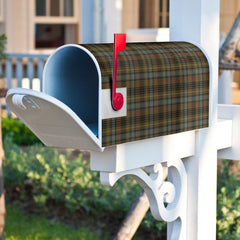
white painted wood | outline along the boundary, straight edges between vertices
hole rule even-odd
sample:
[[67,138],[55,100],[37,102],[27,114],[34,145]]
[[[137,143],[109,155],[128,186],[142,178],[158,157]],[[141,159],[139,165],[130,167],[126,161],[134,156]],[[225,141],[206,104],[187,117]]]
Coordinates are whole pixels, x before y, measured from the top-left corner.
[[16,88],[8,91],[6,99],[7,106],[36,134],[36,135],[45,145],[55,147],[85,149],[91,149],[97,151],[103,151],[101,144],[101,139],[97,138],[87,125],[66,105],[55,98],[43,93],[27,89]]
[[123,96],[124,101],[123,105],[121,109],[117,111],[113,109],[112,104],[111,98],[112,90],[110,89],[102,89],[101,92],[102,99],[101,110],[101,118],[104,119],[122,117],[127,116],[127,88],[117,88],[116,91],[117,93],[121,93]]
[[[217,179],[216,174],[217,168],[216,157],[216,128],[212,127],[211,132],[209,129],[205,129],[199,130],[196,134],[196,155],[192,157],[185,159],[184,162],[186,168],[188,179],[188,195],[187,199],[188,203],[187,211],[187,240],[194,239],[207,239],[211,240],[215,239],[216,235],[216,231],[215,227],[216,223],[216,183]],[[214,149],[215,151],[209,151],[209,148]]]
[[127,38],[127,42],[155,42],[153,41],[161,42],[165,42],[169,41],[169,28],[142,28],[140,29],[128,29],[126,30]]
[[120,172],[137,168],[151,165],[162,162],[170,161],[173,159],[185,158],[191,156],[195,154],[195,131],[186,132],[175,134],[138,141],[132,142],[111,147],[107,147],[100,155],[98,152],[91,151],[90,158],[91,166],[91,170],[101,171],[108,172]]
[[102,12],[103,8],[102,10],[102,5],[103,3],[99,0],[95,0],[93,1],[94,3],[93,15],[94,21],[94,43],[100,43],[101,41],[101,24]]
[[[216,133],[217,129],[216,125],[217,119],[218,66],[219,34],[219,0],[170,0],[170,40],[178,40],[189,41],[200,45],[206,52],[210,60],[211,65],[210,86],[210,109],[209,120],[210,128],[203,129],[196,131],[196,149],[195,156],[185,159],[184,162],[187,172],[188,178],[188,183],[187,236],[187,240],[211,240],[216,238],[216,187],[217,153],[217,148]],[[171,222],[169,225],[171,229]]]
[[[151,212],[155,219],[170,222],[174,222],[177,224],[172,225],[171,231],[169,231],[169,239],[175,240],[176,239],[182,240],[186,240],[186,221],[187,203],[186,199],[187,191],[187,176],[186,171],[181,159],[174,159],[162,164],[156,164],[145,168],[145,172],[140,168],[122,172],[118,173],[114,173],[102,172],[100,174],[101,183],[108,186],[113,186],[117,180],[126,175],[131,176],[143,187],[148,197],[150,205]],[[164,175],[163,170],[163,166],[168,168],[168,181],[163,181]]]
[[104,11],[103,18],[101,21],[102,26],[101,27],[101,42],[108,43],[112,43],[113,41],[113,37],[114,33],[120,33],[122,29],[122,0],[104,0],[103,3],[103,10],[101,11]]
[[233,75],[233,71],[229,70],[224,70],[221,74],[220,79],[219,77],[218,95],[218,103],[221,104],[232,104],[232,97],[233,99],[232,91]]
[[238,105],[219,105],[218,108],[218,114],[219,118],[224,119],[232,119],[232,147],[224,149],[218,151],[218,156],[219,158],[235,160],[240,160],[240,106]]
[[[233,127],[233,123],[232,119],[228,118],[231,120],[224,120],[218,119],[217,126],[217,133],[216,131],[217,137],[216,136],[217,143],[217,150],[220,150],[232,147],[232,143]],[[218,153],[218,158],[219,156],[219,151]],[[239,140],[239,144],[240,146],[240,142]],[[219,112],[219,107],[218,110]],[[240,122],[240,119],[239,120]]]
[[93,10],[95,1],[81,1],[81,17],[80,21],[81,27],[80,26],[81,43],[94,43],[94,32],[95,28],[94,19],[94,14],[95,14]]
[[[188,183],[187,185],[188,178],[185,166],[184,165],[182,159],[176,159],[171,161],[170,161],[166,164],[168,167],[168,181],[172,183],[174,187],[175,192],[175,196],[173,202],[172,201],[174,207],[175,204],[175,210],[173,206],[173,208],[175,212],[175,216],[179,216],[173,221],[167,221],[172,223],[168,225],[167,232],[167,236],[168,240],[176,240],[174,239],[182,240],[186,240],[187,238],[187,223],[188,221],[187,216],[188,204],[189,204],[187,200],[187,193]],[[172,207],[171,205],[167,207]]]

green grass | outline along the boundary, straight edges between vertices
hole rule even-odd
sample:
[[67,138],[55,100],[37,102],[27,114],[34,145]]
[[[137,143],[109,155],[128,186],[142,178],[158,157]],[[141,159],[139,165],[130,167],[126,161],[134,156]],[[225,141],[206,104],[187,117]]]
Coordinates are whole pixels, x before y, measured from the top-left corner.
[[7,206],[7,214],[5,226],[5,240],[96,240],[101,239],[87,229],[83,227],[77,229],[66,226],[59,223],[51,224],[49,220],[43,217],[37,216],[28,216],[24,215],[21,211],[10,205]]

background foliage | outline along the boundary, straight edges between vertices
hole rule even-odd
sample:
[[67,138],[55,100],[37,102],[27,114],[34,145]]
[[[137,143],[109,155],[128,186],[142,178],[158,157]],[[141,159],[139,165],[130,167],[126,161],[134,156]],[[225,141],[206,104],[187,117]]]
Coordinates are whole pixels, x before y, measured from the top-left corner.
[[7,40],[7,38],[5,34],[1,34],[0,37],[0,59],[5,59],[6,57],[5,51]]
[[[89,161],[83,159],[82,154],[76,154],[71,151],[67,151],[63,154],[55,149],[44,147],[40,144],[36,137],[22,124],[20,120],[7,119],[3,119],[3,127],[5,158],[3,162],[5,185],[9,193],[17,197],[24,202],[32,200],[41,211],[49,212],[51,205],[60,206],[66,210],[71,215],[78,213],[85,216],[90,216],[102,223],[98,226],[108,231],[111,229],[116,230],[132,205],[140,191],[140,187],[134,180],[127,178],[121,180],[112,188],[102,186],[99,180],[99,174],[89,170]],[[232,171],[232,162],[224,159],[219,166],[218,171],[217,206],[217,240],[232,240],[239,239],[240,233],[240,162],[237,170]],[[141,224],[141,229],[148,233],[148,239],[165,239],[166,223],[155,221],[149,211]],[[16,144],[22,145],[26,144],[31,146],[24,150]]]
[[[64,154],[55,149],[36,144],[35,137],[19,120],[7,119],[3,119],[3,130],[4,136],[3,141],[5,153],[5,157],[3,163],[5,187],[7,188],[7,195],[14,198],[18,198],[23,202],[27,202],[33,200],[36,206],[47,213],[52,206],[60,206],[64,210],[66,215],[82,214],[83,216],[93,218],[101,223],[99,227],[108,230],[116,231],[125,216],[137,197],[141,190],[140,186],[132,178],[124,178],[116,183],[113,188],[103,186],[100,181],[98,172],[90,171],[88,160],[84,160],[82,154],[77,154],[70,150],[65,151]],[[162,222],[157,222],[149,212],[143,222],[141,228],[145,232],[149,232],[148,236],[152,235],[158,237],[163,236],[165,240],[165,234],[166,224]],[[22,144],[33,144],[27,148],[23,148],[15,143]]]
[[220,166],[218,170],[217,200],[217,239],[225,240],[223,239],[234,240],[239,239],[240,233],[240,176],[239,172],[240,168],[240,162],[238,162],[238,170],[232,171],[232,163],[234,162],[228,160],[224,160]]
[[17,144],[18,145],[32,145],[37,143],[41,143],[39,139],[32,133],[26,125],[22,123],[22,121],[16,118],[12,118],[6,117],[8,118],[2,118],[2,135],[3,139],[7,136],[5,135],[11,136],[13,143]]

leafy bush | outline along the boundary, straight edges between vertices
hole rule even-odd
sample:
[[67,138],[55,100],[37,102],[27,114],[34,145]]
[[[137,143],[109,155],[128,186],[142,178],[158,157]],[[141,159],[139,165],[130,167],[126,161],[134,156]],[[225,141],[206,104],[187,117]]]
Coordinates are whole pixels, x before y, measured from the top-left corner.
[[[33,198],[40,206],[44,206],[48,200],[53,200],[57,202],[65,202],[67,208],[72,211],[76,211],[79,207],[83,207],[87,212],[91,212],[98,215],[104,211],[111,211],[126,210],[126,204],[131,203],[134,199],[138,192],[139,188],[135,182],[122,181],[114,190],[108,188],[101,185],[98,172],[89,172],[88,161],[83,160],[81,154],[73,159],[69,160],[71,154],[70,150],[66,155],[61,154],[55,149],[45,147],[33,146],[31,147],[25,152],[16,146],[13,145],[10,138],[5,138],[4,144],[5,154],[5,158],[3,162],[5,183],[7,186],[18,187],[21,191],[22,196],[26,194],[24,191],[25,184],[30,182],[33,186]],[[137,190],[133,191],[128,190],[130,185]],[[121,194],[125,195],[123,199]]]
[[223,240],[227,239],[230,240],[234,240],[239,239],[240,233],[240,227],[239,229],[240,223],[240,175],[237,171],[235,173],[231,171],[231,161],[227,160],[223,160],[222,167],[219,167],[218,174],[218,190],[217,197],[218,201],[217,208],[217,240]]
[[[25,152],[11,141],[11,137],[6,136],[4,140],[5,157],[3,163],[5,187],[12,189],[18,189],[19,197],[25,201],[29,200],[30,197],[33,198],[36,204],[43,209],[47,210],[49,201],[55,204],[64,204],[66,209],[72,212],[80,211],[84,210],[88,215],[95,216],[99,219],[117,219],[118,222],[123,219],[138,195],[141,189],[135,181],[130,178],[126,178],[117,182],[113,188],[103,186],[99,180],[99,172],[94,172],[89,170],[89,162],[83,159],[81,154],[74,156],[70,150],[65,154],[61,154],[55,149],[44,147],[37,145],[29,147]],[[157,236],[161,235],[160,230],[165,229],[166,223],[156,222],[149,213],[145,218],[142,224],[142,228],[149,231],[151,230]],[[33,186],[29,197],[29,190],[28,185]]]
[[6,136],[7,135],[11,135],[12,139],[15,144],[22,145],[32,145],[37,143],[41,143],[40,141],[25,124],[22,123],[22,121],[16,118],[15,119],[7,117],[6,118],[2,118],[2,130],[3,140]]
[[[99,174],[89,170],[88,161],[84,160],[81,155],[75,156],[69,151],[65,154],[61,154],[55,149],[43,147],[42,145],[36,145],[29,147],[25,152],[15,144],[30,145],[39,141],[31,132],[20,120],[5,118],[2,122],[3,127],[5,158],[3,162],[5,185],[13,189],[17,188],[22,199],[26,199],[33,198],[38,205],[44,209],[48,208],[48,202],[63,203],[68,210],[72,212],[76,212],[80,209],[90,214],[99,218],[117,218],[121,219],[124,217],[140,191],[139,185],[133,180],[126,178],[117,182],[115,186],[112,188],[102,186],[99,180]],[[222,162],[218,170],[217,215],[217,240],[227,240],[237,239],[240,234],[240,173],[231,171],[231,162],[227,160]],[[166,228],[166,223],[155,221],[149,212],[148,212],[141,225],[159,239],[160,235],[164,238],[163,233]],[[32,187],[31,194],[25,189],[28,184]]]

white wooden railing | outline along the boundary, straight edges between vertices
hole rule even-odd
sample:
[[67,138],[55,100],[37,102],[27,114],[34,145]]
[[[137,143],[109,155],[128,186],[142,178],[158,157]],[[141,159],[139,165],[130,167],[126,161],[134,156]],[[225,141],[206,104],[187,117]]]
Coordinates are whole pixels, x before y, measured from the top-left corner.
[[1,87],[9,88],[16,87],[23,87],[32,89],[40,91],[42,90],[42,74],[44,65],[49,55],[37,54],[25,54],[11,53],[7,53],[7,60],[2,60],[0,64],[0,72],[2,76],[1,81]]

